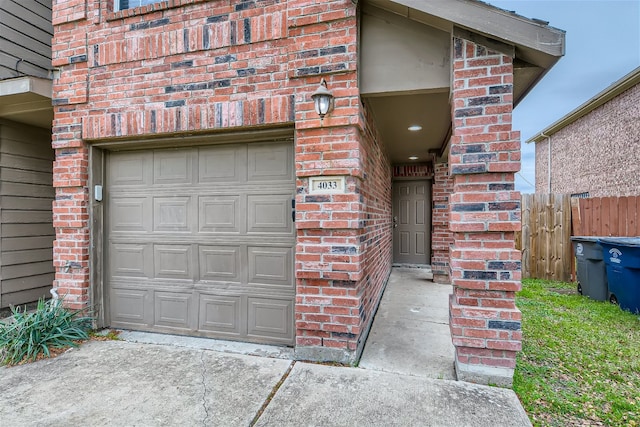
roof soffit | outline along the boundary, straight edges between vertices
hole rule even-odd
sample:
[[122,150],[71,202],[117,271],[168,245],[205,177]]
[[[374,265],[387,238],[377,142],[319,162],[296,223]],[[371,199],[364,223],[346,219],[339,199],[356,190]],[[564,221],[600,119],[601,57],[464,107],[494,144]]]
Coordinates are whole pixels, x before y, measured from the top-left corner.
[[412,0],[370,0],[368,3],[417,21],[451,32],[454,26],[470,31],[515,47],[516,56],[522,60],[545,69],[551,68],[565,52],[565,32],[544,24],[540,21],[529,19],[476,0],[458,0],[436,1]]

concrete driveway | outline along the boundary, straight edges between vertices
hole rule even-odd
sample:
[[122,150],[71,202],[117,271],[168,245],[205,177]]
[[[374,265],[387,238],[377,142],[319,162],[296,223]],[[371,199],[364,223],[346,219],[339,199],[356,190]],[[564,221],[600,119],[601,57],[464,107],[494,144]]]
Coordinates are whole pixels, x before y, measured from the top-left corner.
[[234,354],[202,349],[119,341],[92,341],[52,359],[10,368],[0,368],[0,417],[2,425],[93,426],[284,426],[531,426],[516,396],[512,391],[447,380],[439,380],[394,373],[304,363],[283,359]]

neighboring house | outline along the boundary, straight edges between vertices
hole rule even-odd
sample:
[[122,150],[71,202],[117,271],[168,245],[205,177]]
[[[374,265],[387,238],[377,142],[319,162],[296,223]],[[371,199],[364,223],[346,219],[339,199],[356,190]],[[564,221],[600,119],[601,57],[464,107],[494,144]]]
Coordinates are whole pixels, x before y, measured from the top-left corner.
[[[511,129],[511,109],[564,53],[564,32],[473,0],[437,1],[269,0],[239,1],[172,0],[160,2],[55,1],[53,63],[60,71],[54,82],[54,166],[55,286],[70,307],[95,309],[97,325],[295,346],[296,358],[354,363],[359,356],[393,263],[433,265],[437,281],[452,281],[451,326],[459,378],[509,384],[521,344],[520,313],[515,306],[515,293],[520,287],[520,252],[514,248],[514,231],[520,228],[520,194],[514,190],[514,175],[520,168],[520,134]],[[314,109],[312,95],[321,89],[334,95],[333,108],[322,120]]]
[[535,143],[536,193],[557,193],[570,194],[582,197],[630,196],[640,195],[640,66],[598,94],[527,141]]
[[52,222],[52,205],[54,194],[52,186],[52,166],[54,154],[51,144],[51,127],[53,116],[51,101],[52,86],[51,75],[51,38],[53,34],[51,19],[51,0],[10,0],[0,2],[0,308],[33,301],[42,296],[48,296],[54,277],[52,258],[54,234]]

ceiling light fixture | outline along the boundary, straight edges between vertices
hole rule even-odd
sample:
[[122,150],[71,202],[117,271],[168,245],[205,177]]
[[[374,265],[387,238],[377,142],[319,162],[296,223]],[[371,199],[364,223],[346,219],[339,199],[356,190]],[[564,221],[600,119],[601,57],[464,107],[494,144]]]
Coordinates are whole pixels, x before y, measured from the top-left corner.
[[409,160],[417,160],[420,158],[417,156],[411,156],[410,155]]
[[414,132],[419,131],[423,129],[422,126],[418,125],[412,125],[408,127],[408,130]]

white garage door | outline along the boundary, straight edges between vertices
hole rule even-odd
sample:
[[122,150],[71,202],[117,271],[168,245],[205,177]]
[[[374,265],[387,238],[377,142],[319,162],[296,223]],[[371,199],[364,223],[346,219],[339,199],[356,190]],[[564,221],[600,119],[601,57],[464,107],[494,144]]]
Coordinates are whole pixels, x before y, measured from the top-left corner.
[[110,325],[114,327],[258,342],[294,344],[293,313],[295,292],[294,265],[295,234],[292,217],[295,182],[292,143],[255,143],[152,150],[111,152],[107,155],[106,180],[106,271]]

